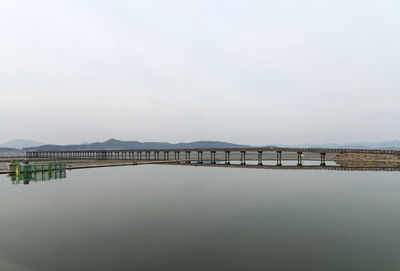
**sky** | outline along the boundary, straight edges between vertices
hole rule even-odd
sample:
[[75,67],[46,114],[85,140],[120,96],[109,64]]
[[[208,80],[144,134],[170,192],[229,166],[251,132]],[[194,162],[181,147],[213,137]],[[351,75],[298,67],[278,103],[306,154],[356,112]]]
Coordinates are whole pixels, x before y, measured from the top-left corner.
[[253,145],[319,143],[331,142],[341,143],[400,139],[400,0],[267,0],[259,1],[215,0],[187,1],[169,0],[130,1],[76,0],[0,0],[0,143],[18,138],[24,138],[52,144],[68,144],[99,141],[115,138],[122,140],[186,142],[201,140],[216,140]]

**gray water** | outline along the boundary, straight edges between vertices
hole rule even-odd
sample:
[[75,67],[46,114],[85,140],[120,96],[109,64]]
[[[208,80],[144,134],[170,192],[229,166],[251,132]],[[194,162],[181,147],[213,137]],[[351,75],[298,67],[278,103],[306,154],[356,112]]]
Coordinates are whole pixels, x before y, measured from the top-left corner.
[[400,270],[400,172],[355,172],[194,167],[186,166],[149,165],[68,171],[65,179],[26,184],[12,184],[8,176],[0,175],[0,270],[52,270],[290,270]]

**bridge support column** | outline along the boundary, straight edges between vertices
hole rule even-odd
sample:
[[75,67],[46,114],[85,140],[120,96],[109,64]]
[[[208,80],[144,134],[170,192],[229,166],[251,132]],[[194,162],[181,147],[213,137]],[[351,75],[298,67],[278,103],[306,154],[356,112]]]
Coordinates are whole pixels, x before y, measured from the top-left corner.
[[297,158],[298,156],[297,162],[297,166],[302,166],[302,152],[297,152]]
[[321,164],[319,165],[324,166],[326,165],[326,153],[321,153]]
[[198,151],[198,156],[197,154],[198,158],[197,160],[199,160],[196,162],[201,163],[203,163],[203,152],[202,151]]
[[216,151],[211,151],[211,163],[214,164],[216,163]]
[[185,159],[186,161],[186,163],[190,163],[191,161],[190,162],[191,158],[190,159],[191,152],[189,151],[184,152],[186,153]]
[[246,164],[246,151],[241,151],[241,164],[244,165]]
[[277,151],[277,166],[282,166],[282,152],[281,151]]
[[263,152],[262,151],[258,151],[258,165],[262,165],[263,164],[262,161],[262,154]]
[[225,164],[230,164],[230,151],[225,151]]

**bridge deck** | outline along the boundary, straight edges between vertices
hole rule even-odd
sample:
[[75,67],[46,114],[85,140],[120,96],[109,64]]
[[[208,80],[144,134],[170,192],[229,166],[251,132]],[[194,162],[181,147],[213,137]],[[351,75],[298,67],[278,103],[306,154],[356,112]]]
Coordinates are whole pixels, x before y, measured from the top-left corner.
[[256,147],[252,148],[201,148],[179,149],[136,149],[102,150],[63,150],[41,151],[26,151],[28,158],[30,154],[47,153],[103,153],[126,152],[293,152],[297,153],[301,152],[310,153],[354,153],[377,154],[389,154],[400,155],[400,150],[392,150],[370,149],[353,149],[349,148],[345,149],[321,148],[297,148],[275,147]]

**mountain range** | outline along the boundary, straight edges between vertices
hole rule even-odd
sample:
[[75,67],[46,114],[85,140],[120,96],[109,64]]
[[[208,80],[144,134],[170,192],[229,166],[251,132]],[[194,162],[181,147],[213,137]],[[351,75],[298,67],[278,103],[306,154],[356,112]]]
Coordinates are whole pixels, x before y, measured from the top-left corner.
[[[64,150],[101,150],[124,149],[164,149],[205,148],[229,148],[252,147],[250,146],[218,141],[200,141],[185,143],[179,143],[175,144],[166,142],[150,142],[128,141],[123,141],[115,139],[110,139],[106,141],[102,142],[88,143],[72,145],[44,145],[41,143],[33,141],[21,139],[17,139],[0,145],[0,152],[1,150],[32,151],[37,150],[41,151]],[[354,148],[377,149],[387,149],[400,150],[400,140],[392,140],[394,141],[376,142],[363,142],[347,144],[337,144],[333,143],[319,144],[310,144],[292,145],[292,146],[280,144],[276,146],[295,147],[326,148]]]
[[375,142],[358,142],[346,144],[324,143],[326,144],[305,144],[297,145],[294,147],[299,147],[320,148],[347,148],[368,149],[383,149],[400,150],[400,140],[391,140],[393,141]]
[[110,139],[104,142],[97,142],[88,144],[70,145],[44,145],[35,147],[25,148],[24,147],[24,151],[30,151],[37,150],[41,151],[48,150],[100,150],[125,149],[167,149],[202,148],[233,148],[248,147],[248,145],[240,145],[231,143],[216,141],[199,141],[187,143],[179,143],[175,144],[166,142],[150,142],[128,141],[122,141],[114,139]]
[[3,144],[0,144],[0,148],[21,149],[35,147],[43,145],[43,143],[38,142],[29,140],[21,139],[16,139],[11,141],[10,141]]

